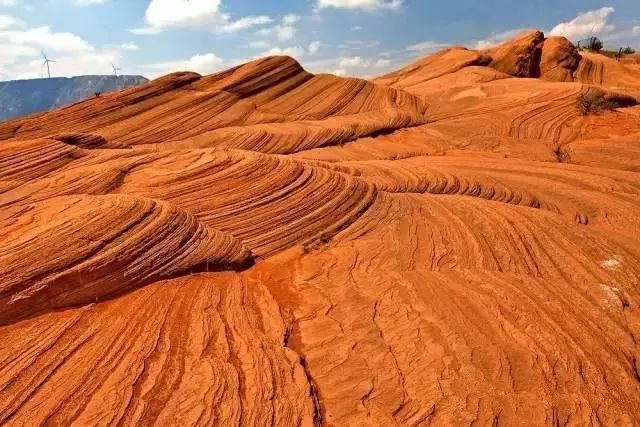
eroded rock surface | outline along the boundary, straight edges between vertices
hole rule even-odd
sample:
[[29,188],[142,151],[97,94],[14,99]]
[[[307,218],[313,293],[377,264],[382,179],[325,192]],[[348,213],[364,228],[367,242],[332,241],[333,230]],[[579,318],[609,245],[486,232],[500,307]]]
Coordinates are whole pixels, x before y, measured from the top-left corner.
[[[268,57],[209,76],[178,72],[136,88],[106,95],[48,113],[0,124],[0,424],[13,425],[478,425],[640,425],[640,106],[640,77],[637,67],[576,50],[567,40],[530,32],[482,53],[454,46],[373,81],[307,73],[293,58]],[[618,103],[584,116],[577,101],[595,93]]]

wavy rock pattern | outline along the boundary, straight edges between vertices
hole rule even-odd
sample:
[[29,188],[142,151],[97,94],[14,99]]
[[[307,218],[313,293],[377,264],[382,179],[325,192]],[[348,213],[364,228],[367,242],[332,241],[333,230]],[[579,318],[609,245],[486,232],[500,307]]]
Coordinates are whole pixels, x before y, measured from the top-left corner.
[[41,139],[30,141],[18,141],[5,143],[0,146],[0,179],[5,180],[25,181],[34,180],[52,171],[69,163],[82,155],[82,151],[68,145],[45,139]]
[[25,183],[0,195],[0,206],[22,205],[31,202],[37,202],[54,197],[87,194],[100,195],[114,193],[166,201],[193,214],[205,225],[215,230],[220,230],[237,238],[257,255],[263,257],[293,246],[329,236],[353,222],[376,198],[374,186],[349,175],[333,173],[325,168],[304,164],[287,159],[243,151],[213,150],[188,150],[177,152],[146,153],[116,150],[112,153],[90,153],[73,167],[66,168],[36,182]]
[[124,196],[109,195],[105,196],[53,198],[39,204],[19,206],[2,213],[3,236],[0,263],[5,266],[1,274],[0,303],[0,323],[6,323],[44,309],[80,305],[103,299],[160,278],[175,275],[185,271],[224,269],[245,267],[252,263],[251,255],[237,240],[228,235],[208,229],[193,216],[161,202]]
[[[638,296],[637,249],[630,249],[628,240],[574,225],[549,212],[502,204],[493,204],[472,198],[396,194],[383,196],[365,215],[323,250],[299,258],[275,259],[263,270],[274,271],[267,280],[273,293],[295,311],[291,347],[305,355],[324,406],[324,415],[329,424],[356,424],[370,421],[417,425],[431,421],[444,424],[508,422],[525,418],[538,425],[571,418],[580,424],[599,419],[603,422],[637,422],[636,399],[625,391],[640,389],[634,373],[640,324],[635,302]],[[294,269],[287,277],[279,277],[278,271]]]
[[[136,88],[90,100],[47,114],[0,124],[0,138],[5,135],[20,139],[50,137],[83,147],[119,148],[156,145],[172,148],[201,148],[222,146],[283,154],[322,145],[343,143],[367,135],[426,123],[426,104],[420,99],[405,92],[372,84],[364,80],[341,78],[329,75],[315,76],[304,71],[296,61],[287,57],[268,57],[212,76],[202,77],[194,73],[180,73],[167,76]],[[290,142],[279,145],[274,141],[283,139],[284,134]]]
[[481,160],[450,156],[446,157],[416,157],[392,162],[380,161],[344,162],[328,166],[335,170],[345,172],[375,185],[378,189],[394,193],[417,193],[451,195],[464,195],[494,201],[549,211],[579,223],[600,224],[624,232],[636,229],[640,224],[635,214],[640,206],[640,183],[634,173],[605,171],[589,168],[545,163],[533,164],[520,161],[503,162],[492,159]]
[[627,66],[619,63],[612,59],[602,55],[589,53],[586,52],[582,54],[582,59],[576,73],[576,80],[588,84],[600,86],[616,92],[624,93],[640,99],[640,91],[637,90],[640,85],[640,69]]
[[379,84],[404,89],[416,88],[428,81],[454,74],[459,71],[471,66],[482,65],[486,65],[491,62],[492,58],[475,51],[464,48],[456,48],[458,47],[444,50],[433,55],[427,57],[399,70],[377,78],[374,81]]
[[[634,106],[640,89],[636,66],[577,51],[567,40],[530,32],[482,53],[454,46],[373,81],[308,73],[290,57],[263,58],[207,77],[184,72],[52,112],[0,124],[0,391],[0,424],[13,425],[460,425],[640,425],[640,192],[640,106]],[[577,109],[578,98],[595,90],[621,102],[615,110],[584,116]]]
[[100,425],[116,424],[135,425],[166,424],[179,425],[267,425],[276,421],[283,425],[312,425],[314,410],[305,373],[296,354],[282,345],[283,326],[279,319],[277,304],[259,289],[249,289],[236,275],[208,273],[158,282],[114,300],[37,317],[0,332],[5,343],[0,350],[2,365],[0,372],[0,422],[10,424],[61,424]]

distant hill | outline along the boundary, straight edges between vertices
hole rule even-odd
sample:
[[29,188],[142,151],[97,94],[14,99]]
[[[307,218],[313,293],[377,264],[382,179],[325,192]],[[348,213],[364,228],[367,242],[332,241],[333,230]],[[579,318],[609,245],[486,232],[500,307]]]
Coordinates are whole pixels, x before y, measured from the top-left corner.
[[40,112],[47,111],[73,103],[93,96],[98,91],[104,93],[141,84],[149,81],[143,76],[129,76],[125,75],[116,77],[108,75],[90,75],[86,76],[35,79],[0,82],[0,121],[21,117]]

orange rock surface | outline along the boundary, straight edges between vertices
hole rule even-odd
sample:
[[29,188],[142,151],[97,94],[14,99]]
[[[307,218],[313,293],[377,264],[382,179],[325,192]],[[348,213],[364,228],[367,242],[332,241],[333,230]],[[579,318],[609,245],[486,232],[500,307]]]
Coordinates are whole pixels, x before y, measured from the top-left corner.
[[[0,124],[0,424],[13,425],[516,425],[640,425],[640,105],[640,69],[575,49],[566,39],[530,32],[482,53],[454,46],[372,81],[308,73],[291,57],[269,57],[209,76],[175,73],[138,87],[92,99],[59,110]],[[608,108],[583,116],[577,105],[589,96],[602,96]]]

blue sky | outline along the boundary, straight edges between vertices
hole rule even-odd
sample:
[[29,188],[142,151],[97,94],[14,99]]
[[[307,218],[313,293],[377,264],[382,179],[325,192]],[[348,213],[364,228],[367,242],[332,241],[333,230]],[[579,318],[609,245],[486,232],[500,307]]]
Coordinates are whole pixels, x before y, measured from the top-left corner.
[[472,48],[486,48],[525,29],[538,28],[548,33],[560,34],[576,40],[594,33],[600,36],[612,47],[630,44],[640,50],[640,0],[539,0],[528,2],[508,0],[200,0],[0,0],[0,79],[41,77],[44,72],[40,55],[41,48],[57,63],[52,64],[52,75],[106,74],[114,63],[125,73],[154,77],[176,70],[191,70],[206,74],[268,54],[288,54],[295,57],[310,71],[369,77],[381,74],[448,45],[462,44]]

